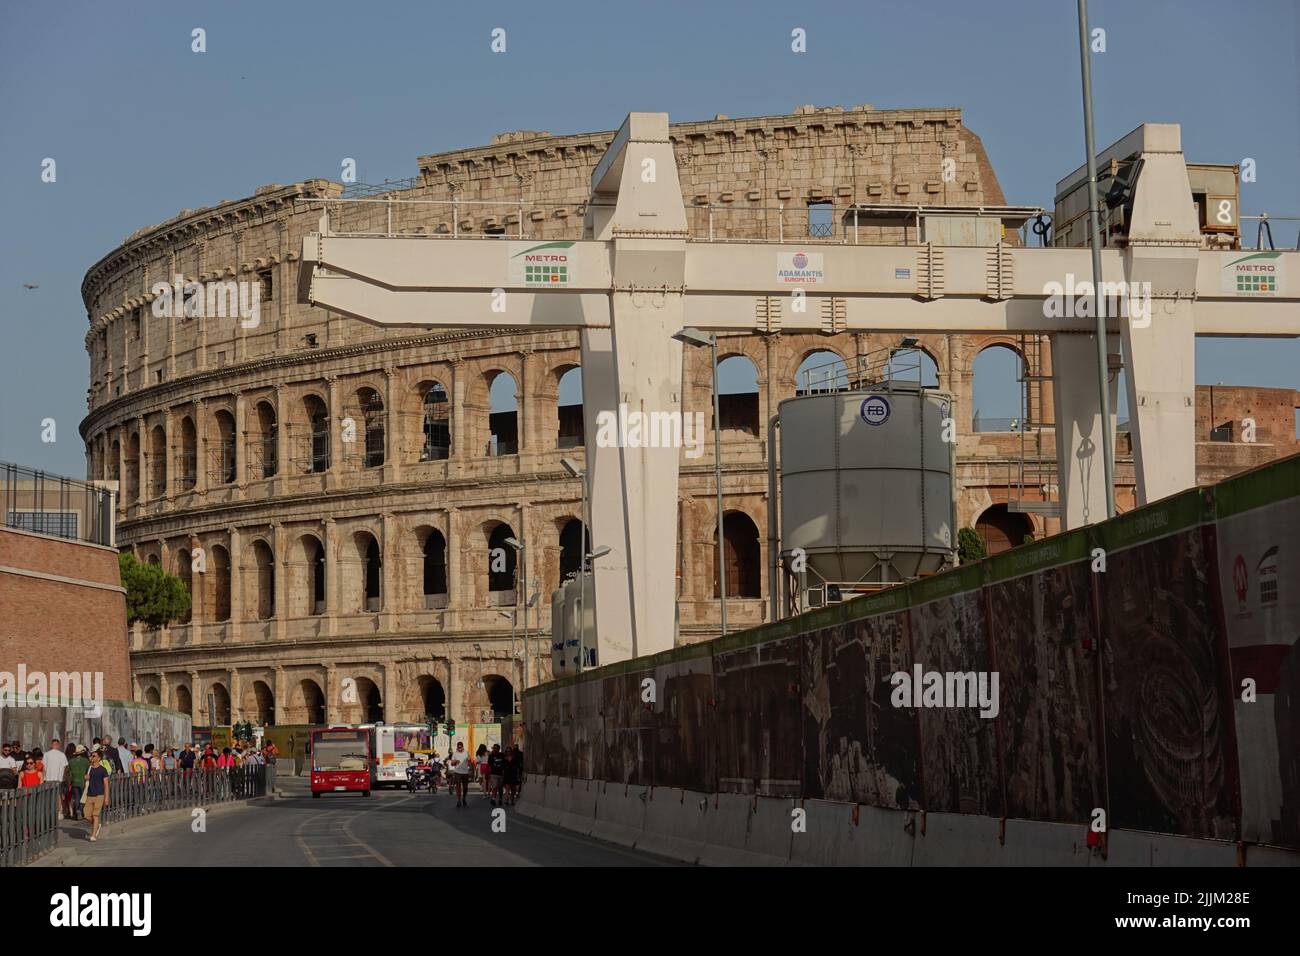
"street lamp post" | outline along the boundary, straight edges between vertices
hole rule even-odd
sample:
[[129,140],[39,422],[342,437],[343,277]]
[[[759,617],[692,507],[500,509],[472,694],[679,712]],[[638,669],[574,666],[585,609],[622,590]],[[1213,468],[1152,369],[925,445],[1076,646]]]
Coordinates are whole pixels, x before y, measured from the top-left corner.
[[720,436],[721,429],[718,379],[717,336],[688,326],[671,337],[693,347],[710,347],[711,353],[715,448],[715,477],[717,501],[718,567],[721,622],[721,635],[727,635],[727,598],[725,574],[725,545]]
[[[585,665],[585,619],[586,603],[585,592],[580,584],[579,621],[579,638],[578,673],[580,673]],[[600,546],[583,555],[583,574],[587,565],[597,559],[610,553],[611,548],[607,546]]]
[[509,614],[499,611],[499,616],[511,620],[511,642],[510,649],[511,671],[511,694],[512,700],[511,715],[515,713],[517,708],[514,665],[517,659],[516,654],[516,637],[517,611],[513,611]]

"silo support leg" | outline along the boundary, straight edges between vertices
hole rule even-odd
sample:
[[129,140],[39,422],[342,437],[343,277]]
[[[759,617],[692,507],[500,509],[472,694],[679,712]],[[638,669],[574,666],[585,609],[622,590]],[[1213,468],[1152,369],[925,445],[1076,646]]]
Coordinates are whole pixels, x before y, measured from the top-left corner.
[[[1103,443],[1100,430],[1101,413],[1098,386],[1096,336],[1088,334],[1055,334],[1051,339],[1058,481],[1062,531],[1105,520],[1107,516]],[[1116,421],[1117,382],[1112,378],[1109,382],[1110,426],[1113,437]],[[1108,353],[1118,352],[1118,337],[1111,334],[1108,338]]]

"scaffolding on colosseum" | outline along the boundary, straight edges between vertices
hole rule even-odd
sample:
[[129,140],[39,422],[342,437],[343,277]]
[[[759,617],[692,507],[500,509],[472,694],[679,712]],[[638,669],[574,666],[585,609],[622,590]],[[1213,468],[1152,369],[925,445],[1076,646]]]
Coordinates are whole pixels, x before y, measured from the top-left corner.
[[289,462],[288,466],[292,474],[322,473],[330,468],[330,442],[332,419],[328,414],[322,414],[305,423],[288,423]]

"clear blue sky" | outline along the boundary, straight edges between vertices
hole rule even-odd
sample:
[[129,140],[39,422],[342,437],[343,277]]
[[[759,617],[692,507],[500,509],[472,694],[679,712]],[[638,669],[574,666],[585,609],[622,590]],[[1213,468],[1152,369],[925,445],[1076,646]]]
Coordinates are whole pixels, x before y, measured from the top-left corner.
[[[438,2],[195,2],[8,4],[0,15],[0,249],[0,457],[76,476],[85,472],[77,425],[85,413],[87,322],[78,289],[86,269],[134,230],[192,208],[249,195],[260,184],[339,176],[342,157],[356,157],[363,181],[414,176],[419,154],[483,144],[505,129],[543,129],[563,133],[616,128],[629,110],[663,110],[677,120],[781,113],[799,104],[962,108],[967,124],[982,137],[1009,202],[1051,206],[1055,181],[1083,161],[1074,2],[1064,0],[806,3],[551,2],[458,5]],[[1256,159],[1260,181],[1243,187],[1242,212],[1300,215],[1300,73],[1297,68],[1300,27],[1295,0],[1093,0],[1092,24],[1107,29],[1107,52],[1093,57],[1098,146],[1109,143],[1144,121],[1179,121],[1188,158],[1211,163]],[[1198,348],[1198,381],[1300,387],[1300,341],[1202,341]],[[808,53],[789,51],[793,27],[807,30]],[[44,157],[57,159],[58,183],[39,181]],[[57,443],[41,443],[41,419],[57,420]],[[490,52],[490,31],[507,30],[507,53]],[[190,52],[194,27],[207,30],[207,53]]]

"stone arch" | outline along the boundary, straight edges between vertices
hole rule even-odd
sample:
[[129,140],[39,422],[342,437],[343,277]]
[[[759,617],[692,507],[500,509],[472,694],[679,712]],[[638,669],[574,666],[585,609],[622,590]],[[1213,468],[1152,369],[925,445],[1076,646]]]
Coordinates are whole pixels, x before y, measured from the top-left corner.
[[1029,515],[1009,510],[1008,505],[999,503],[992,505],[984,510],[976,521],[975,529],[984,542],[988,555],[994,555],[1018,546],[1024,543],[1025,537],[1033,534],[1034,528]]
[[847,380],[849,364],[843,355],[837,350],[820,345],[807,348],[800,353],[801,357],[793,364],[792,377],[795,383],[795,396],[843,387]]
[[152,705],[157,706],[161,704],[161,699],[159,689],[153,685],[148,685],[143,692],[143,702],[148,705]]
[[488,392],[488,440],[486,452],[490,457],[501,457],[517,454],[519,449],[519,397],[518,380],[513,373],[501,370],[494,370],[485,374]]
[[514,548],[505,543],[506,538],[517,537],[511,525],[503,521],[489,521],[482,526],[487,555],[485,580],[486,588],[486,604],[490,606],[510,606],[516,604],[516,582],[517,554]]
[[510,715],[517,704],[512,683],[507,677],[494,673],[482,674],[483,687],[482,692],[485,709],[490,709],[492,722],[498,722],[505,717]]
[[[215,681],[210,685],[209,692],[213,697],[215,716],[215,725],[220,726],[231,726],[231,700],[229,690],[222,681]],[[208,718],[206,702],[204,702],[202,716],[205,722]]]
[[[726,545],[725,566],[727,577],[727,596],[729,601],[733,598],[761,598],[762,566],[762,548],[758,526],[748,514],[742,511],[725,511],[723,522],[723,533]],[[720,597],[720,590],[717,569],[718,562],[715,554],[712,562],[714,580],[713,597]],[[713,538],[716,543],[716,524]]]
[[560,365],[553,372],[556,389],[556,420],[557,434],[555,446],[560,449],[582,447],[585,439],[583,382],[581,366],[576,364]]
[[890,377],[893,381],[906,384],[917,383],[926,388],[939,388],[943,382],[942,369],[939,362],[928,348],[918,345],[909,349],[895,348],[891,350],[888,369]]
[[155,498],[166,496],[167,491],[167,442],[165,428],[159,423],[150,430],[149,451],[149,496]]
[[[558,559],[558,574],[555,586],[560,586],[569,578],[575,575],[583,565],[584,533],[583,521],[575,517],[557,519],[559,552]],[[591,549],[591,540],[589,532],[585,537],[585,548]]]
[[279,470],[278,453],[278,422],[274,406],[270,401],[263,399],[255,404],[251,418],[251,429],[246,450],[247,459],[249,463],[249,478],[254,480],[274,477]]
[[436,461],[450,458],[452,446],[450,394],[443,384],[436,380],[425,380],[416,387],[420,398],[420,414],[422,423],[420,461]]
[[190,610],[186,612],[180,620],[181,624],[189,624],[193,621],[194,594],[192,584],[192,557],[188,544],[175,551],[174,564],[174,573],[182,582],[191,597],[191,605]]
[[761,434],[760,412],[759,375],[758,366],[747,354],[733,353],[720,359],[718,369],[719,395],[719,411],[723,438],[757,437]]
[[386,437],[386,410],[381,391],[368,385],[362,385],[353,394],[352,405],[356,413],[354,419],[356,430],[356,438],[361,447],[361,467],[366,468],[382,467],[385,461]]
[[324,613],[326,604],[327,572],[326,550],[318,535],[308,533],[300,536],[292,546],[289,568],[290,579],[287,583],[288,612],[291,617],[316,616]]
[[186,491],[194,489],[197,483],[197,433],[193,418],[188,415],[181,417],[180,426],[180,448],[176,471],[181,491]]
[[301,723],[318,725],[326,722],[325,694],[317,681],[309,677],[299,679],[291,694],[292,707],[286,721],[290,723]]
[[111,443],[110,454],[107,471],[108,473],[108,480],[121,482],[121,444],[120,440],[115,438]]
[[384,704],[379,684],[368,676],[350,675],[355,682],[356,701],[341,701],[339,706],[343,721],[350,724],[361,723],[371,723],[384,720]]
[[996,339],[983,342],[971,361],[972,432],[996,432],[1019,431],[1022,410],[1025,406],[1024,357],[1014,341]]
[[449,598],[448,565],[448,547],[446,539],[440,530],[429,526],[416,527],[414,531],[419,548],[418,572],[421,583],[422,608],[443,608],[447,606]]
[[225,408],[218,408],[213,413],[212,420],[216,435],[209,452],[212,468],[212,484],[233,484],[237,477],[237,457],[235,437],[235,419],[233,414]]
[[302,415],[303,439],[296,453],[303,466],[297,470],[303,473],[318,473],[326,471],[330,466],[330,434],[331,422],[329,406],[326,398],[314,392],[308,392],[302,396],[300,404]]
[[187,684],[178,684],[173,688],[171,704],[172,708],[186,715],[193,715],[193,703],[191,691]]
[[446,693],[441,681],[430,675],[419,675],[415,684],[418,697],[417,711],[423,718],[441,721],[446,719]]
[[140,446],[140,437],[138,432],[132,431],[129,436],[127,445],[126,472],[125,480],[126,490],[126,501],[131,502],[139,500],[141,496],[141,486],[139,468]]
[[265,681],[258,679],[244,681],[243,695],[241,706],[241,717],[259,725],[273,725],[275,721],[275,697],[270,685]]
[[225,622],[230,620],[231,612],[231,600],[232,572],[229,552],[223,545],[215,544],[209,548],[208,565],[205,577],[205,612],[209,622]]
[[275,614],[275,558],[271,545],[264,538],[254,538],[249,547],[253,574],[250,583],[250,599],[246,610],[250,620],[270,620]]

